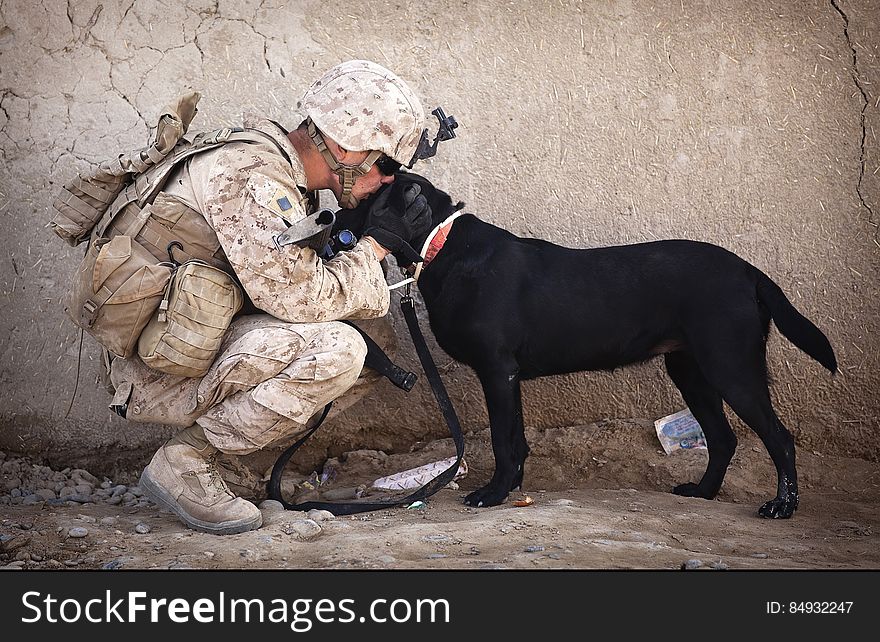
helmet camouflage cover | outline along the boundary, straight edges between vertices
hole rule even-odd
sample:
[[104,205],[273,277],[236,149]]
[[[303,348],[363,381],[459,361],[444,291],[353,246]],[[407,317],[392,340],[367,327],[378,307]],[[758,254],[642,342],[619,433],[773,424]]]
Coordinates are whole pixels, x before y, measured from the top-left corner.
[[308,89],[301,102],[302,109],[318,129],[331,138],[343,148],[352,151],[379,151],[403,165],[411,165],[424,130],[426,118],[421,103],[406,83],[391,71],[375,63],[364,60],[351,60],[333,67]]

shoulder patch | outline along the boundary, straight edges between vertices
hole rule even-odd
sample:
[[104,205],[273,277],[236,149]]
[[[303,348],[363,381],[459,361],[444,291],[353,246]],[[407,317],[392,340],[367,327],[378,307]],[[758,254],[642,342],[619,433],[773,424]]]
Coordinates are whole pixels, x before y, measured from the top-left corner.
[[289,223],[293,223],[305,217],[306,213],[298,189],[294,188],[292,190],[278,182],[261,174],[253,174],[248,180],[247,187],[258,204],[276,214]]

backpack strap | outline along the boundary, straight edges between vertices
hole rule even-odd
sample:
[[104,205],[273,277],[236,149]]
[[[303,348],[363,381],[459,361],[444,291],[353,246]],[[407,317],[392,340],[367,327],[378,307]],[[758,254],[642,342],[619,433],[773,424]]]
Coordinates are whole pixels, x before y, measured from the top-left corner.
[[151,166],[146,166],[146,170],[136,176],[134,181],[122,190],[96,227],[97,234],[101,237],[122,210],[132,203],[136,204],[139,210],[152,201],[164,185],[172,170],[185,160],[192,156],[215,148],[230,142],[269,143],[290,163],[291,159],[289,155],[271,136],[259,130],[240,128],[223,128],[216,130],[197,134],[191,142],[184,142],[158,163]]

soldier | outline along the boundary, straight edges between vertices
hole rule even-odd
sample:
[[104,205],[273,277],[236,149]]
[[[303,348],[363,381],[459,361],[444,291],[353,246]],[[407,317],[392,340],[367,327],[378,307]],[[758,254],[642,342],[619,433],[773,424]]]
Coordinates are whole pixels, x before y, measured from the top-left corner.
[[376,319],[388,313],[390,298],[381,262],[389,252],[408,265],[414,253],[406,242],[430,229],[431,213],[424,197],[412,192],[405,215],[374,206],[362,237],[352,250],[338,253],[331,261],[322,261],[311,248],[292,245],[279,249],[272,239],[311,212],[316,189],[331,189],[342,207],[349,208],[393,180],[394,171],[425,156],[425,114],[418,99],[404,81],[385,68],[368,61],[350,61],[332,68],[309,88],[300,104],[306,118],[295,131],[287,132],[276,123],[261,119],[246,120],[245,125],[269,135],[270,143],[234,142],[195,156],[173,172],[151,214],[173,222],[183,212],[198,211],[216,235],[224,256],[259,313],[237,317],[225,335],[218,355],[204,377],[190,378],[156,372],[137,358],[112,360],[110,378],[115,390],[125,390],[128,417],[187,427],[163,445],[142,473],[140,485],[159,505],[171,510],[190,528],[216,534],[233,534],[261,527],[261,513],[253,503],[233,494],[218,471],[219,454],[245,455],[303,431],[311,417],[352,388],[361,374],[367,347],[358,332],[339,319]]

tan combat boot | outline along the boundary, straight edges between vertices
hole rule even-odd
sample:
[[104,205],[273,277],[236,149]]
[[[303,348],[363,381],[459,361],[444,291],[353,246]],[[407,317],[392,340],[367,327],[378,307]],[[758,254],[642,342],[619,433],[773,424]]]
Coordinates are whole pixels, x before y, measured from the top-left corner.
[[216,465],[216,458],[221,453],[206,440],[203,428],[194,424],[171,439],[159,449],[141,475],[139,484],[157,504],[173,512],[191,529],[221,535],[240,533],[259,528],[262,523],[262,516],[258,508],[251,503],[232,494],[223,480]]

